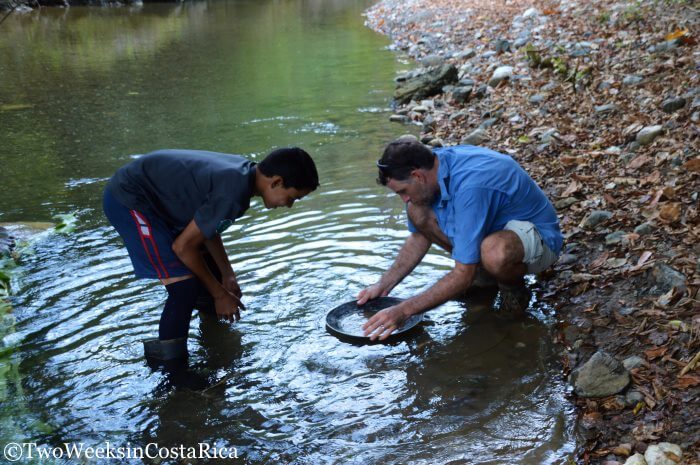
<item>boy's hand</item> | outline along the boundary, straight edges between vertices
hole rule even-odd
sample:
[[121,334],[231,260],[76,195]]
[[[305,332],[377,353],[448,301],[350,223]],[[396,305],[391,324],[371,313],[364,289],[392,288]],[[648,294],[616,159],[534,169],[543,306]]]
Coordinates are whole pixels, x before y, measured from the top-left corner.
[[[236,278],[235,274],[231,274],[229,275],[223,276],[222,281],[222,285],[227,291],[235,296],[240,300],[242,297],[242,292]],[[245,309],[243,306],[240,308]]]
[[223,319],[232,323],[240,320],[240,313],[239,309],[245,309],[239,298],[227,291],[223,291],[219,296],[215,297],[215,308],[217,316],[221,319]]

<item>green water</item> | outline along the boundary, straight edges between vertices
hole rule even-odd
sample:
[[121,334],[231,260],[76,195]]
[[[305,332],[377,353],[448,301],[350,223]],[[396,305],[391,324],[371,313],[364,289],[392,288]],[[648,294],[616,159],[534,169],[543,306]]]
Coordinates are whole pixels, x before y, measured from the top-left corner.
[[[50,221],[55,214],[76,212],[77,231],[69,235],[43,234],[36,238],[13,280],[12,310],[3,318],[0,360],[0,447],[10,441],[34,441],[47,447],[73,442],[174,446],[204,443],[238,448],[238,463],[349,464],[564,463],[573,448],[572,417],[548,332],[553,317],[545,305],[534,303],[530,320],[512,321],[490,310],[493,296],[480,296],[479,302],[451,302],[430,313],[429,321],[411,338],[391,345],[352,346],[325,332],[324,315],[329,309],[352,298],[387,268],[406,235],[401,202],[375,183],[374,163],[386,141],[417,129],[388,123],[393,76],[411,65],[386,49],[388,40],[364,27],[361,15],[368,1],[226,1],[149,5],[143,7],[46,9],[11,17],[0,26],[0,223]],[[145,365],[140,340],[155,335],[164,292],[159,284],[134,279],[123,247],[99,209],[104,181],[133,155],[161,148],[193,148],[236,153],[257,159],[274,148],[289,145],[305,147],[317,161],[322,187],[290,210],[266,211],[259,201],[223,236],[249,308],[232,328],[194,315],[189,342],[192,369],[218,386],[204,393],[173,387],[174,381]],[[450,259],[436,249],[394,294],[404,298],[430,284],[452,266]],[[126,463],[152,463],[135,458]]]

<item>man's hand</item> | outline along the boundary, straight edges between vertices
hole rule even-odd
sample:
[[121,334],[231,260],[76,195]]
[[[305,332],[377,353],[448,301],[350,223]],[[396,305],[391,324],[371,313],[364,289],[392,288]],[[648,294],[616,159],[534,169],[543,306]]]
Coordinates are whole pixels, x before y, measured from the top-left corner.
[[245,309],[239,298],[227,291],[221,292],[221,294],[214,298],[215,302],[215,310],[218,318],[223,319],[232,323],[240,320],[240,309]]
[[401,327],[403,323],[408,317],[401,308],[400,304],[385,309],[378,312],[367,321],[363,326],[364,336],[369,336],[371,341],[378,340],[384,340],[390,336],[393,332]]
[[359,292],[357,299],[357,305],[364,305],[367,301],[375,299],[379,297],[383,297],[389,295],[390,289],[383,286],[379,283],[377,283]]

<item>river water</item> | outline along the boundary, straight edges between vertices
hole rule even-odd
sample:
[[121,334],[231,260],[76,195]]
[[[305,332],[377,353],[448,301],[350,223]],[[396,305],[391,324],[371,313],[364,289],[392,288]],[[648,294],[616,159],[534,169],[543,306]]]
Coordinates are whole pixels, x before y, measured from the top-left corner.
[[[402,133],[418,131],[387,122],[394,75],[412,65],[387,49],[388,40],[363,27],[361,13],[372,2],[329,0],[226,1],[148,5],[143,7],[49,9],[11,17],[0,26],[0,223],[51,221],[54,214],[75,212],[78,230],[68,235],[42,233],[34,238],[13,281],[12,312],[3,317],[0,363],[0,441],[33,441],[46,446],[81,441],[88,445],[194,446],[200,443],[236,448],[239,458],[228,463],[341,464],[563,464],[574,448],[573,419],[549,334],[554,317],[546,305],[533,301],[530,319],[514,320],[492,310],[493,295],[479,294],[464,302],[451,302],[431,312],[421,329],[408,338],[389,345],[354,346],[325,333],[324,312],[349,299],[387,268],[406,235],[400,199],[374,183],[374,165],[383,144]],[[242,154],[257,160],[276,146],[301,145],[317,160],[322,187],[290,209],[265,210],[259,200],[223,237],[243,289],[248,310],[234,327],[194,316],[190,334],[191,370],[210,384],[224,380],[205,392],[184,388],[183,381],[152,370],[143,362],[141,340],[155,334],[165,292],[159,284],[134,279],[126,252],[100,212],[100,197],[106,178],[133,155],[164,147],[194,148]],[[406,297],[430,284],[452,266],[450,258],[435,249],[393,295]],[[133,458],[119,463],[152,463]],[[65,458],[49,463],[76,463]]]

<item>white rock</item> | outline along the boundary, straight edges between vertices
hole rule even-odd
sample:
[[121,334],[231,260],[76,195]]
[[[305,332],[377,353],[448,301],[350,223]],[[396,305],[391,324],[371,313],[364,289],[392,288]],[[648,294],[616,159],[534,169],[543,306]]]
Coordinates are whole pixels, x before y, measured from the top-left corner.
[[511,78],[513,74],[513,66],[501,66],[496,68],[488,84],[489,86],[493,87],[497,86],[501,82]]
[[644,458],[641,454],[637,453],[628,458],[624,463],[624,465],[648,465]]
[[650,445],[645,452],[644,457],[648,465],[677,465],[682,457],[682,450],[678,445],[670,443],[663,442],[656,445]]
[[522,18],[527,18],[534,17],[542,15],[541,14],[536,8],[532,7],[527,10],[522,14]]

